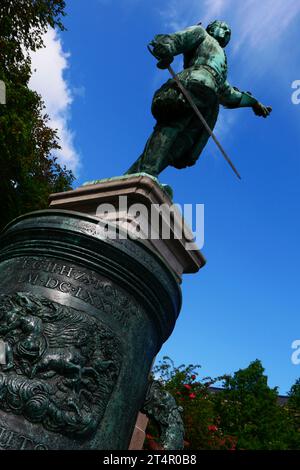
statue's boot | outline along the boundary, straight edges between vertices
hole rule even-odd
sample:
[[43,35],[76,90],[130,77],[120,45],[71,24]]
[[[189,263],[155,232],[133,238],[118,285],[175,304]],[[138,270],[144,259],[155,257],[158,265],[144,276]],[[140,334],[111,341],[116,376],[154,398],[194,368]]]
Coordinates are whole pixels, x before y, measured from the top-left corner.
[[147,173],[153,176],[157,177],[167,166],[171,164],[172,160],[171,148],[176,140],[178,135],[181,130],[181,126],[177,126],[171,127],[156,125],[152,134],[148,140],[143,153],[139,158],[129,169],[125,174],[142,173]]

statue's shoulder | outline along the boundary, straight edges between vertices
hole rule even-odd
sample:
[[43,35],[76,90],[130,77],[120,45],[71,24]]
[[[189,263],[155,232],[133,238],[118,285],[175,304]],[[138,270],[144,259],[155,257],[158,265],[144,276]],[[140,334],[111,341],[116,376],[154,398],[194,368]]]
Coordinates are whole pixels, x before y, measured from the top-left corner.
[[186,31],[190,31],[188,32],[193,33],[199,36],[200,35],[204,38],[209,35],[208,34],[207,31],[200,25],[194,25],[187,28],[186,27]]

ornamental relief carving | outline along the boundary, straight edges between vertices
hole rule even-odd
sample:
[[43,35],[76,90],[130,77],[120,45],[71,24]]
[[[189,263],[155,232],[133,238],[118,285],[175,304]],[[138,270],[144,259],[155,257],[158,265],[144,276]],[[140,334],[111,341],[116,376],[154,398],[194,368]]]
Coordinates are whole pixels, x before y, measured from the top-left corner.
[[5,364],[0,365],[0,410],[22,416],[30,422],[40,424],[46,429],[74,438],[86,439],[90,437],[99,425],[116,384],[121,367],[122,349],[119,339],[103,322],[81,311],[51,301],[43,297],[27,293],[18,293],[11,295],[0,295],[0,340],[5,344],[6,356]]

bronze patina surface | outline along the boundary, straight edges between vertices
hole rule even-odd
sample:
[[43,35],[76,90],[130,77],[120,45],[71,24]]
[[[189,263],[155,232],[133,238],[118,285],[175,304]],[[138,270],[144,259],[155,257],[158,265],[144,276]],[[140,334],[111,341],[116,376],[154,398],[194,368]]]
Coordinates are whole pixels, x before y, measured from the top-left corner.
[[181,293],[176,279],[165,263],[151,250],[137,240],[125,239],[112,240],[103,235],[98,219],[79,213],[54,209],[34,213],[21,217],[9,225],[0,237],[0,340],[6,344],[6,363],[0,365],[0,449],[128,449],[138,411],[142,409],[148,386],[148,377],[154,357],[173,330],[181,305]]
[[[177,75],[177,79],[187,92],[200,112],[212,132],[217,122],[220,104],[229,109],[247,107],[252,108],[255,114],[265,118],[271,113],[272,107],[262,105],[250,92],[242,92],[238,88],[231,86],[227,80],[228,70],[227,58],[225,49],[231,38],[231,30],[228,24],[222,21],[215,20],[205,29],[199,24],[173,34],[158,34],[150,44],[152,53],[158,60],[158,67],[164,69],[169,67],[176,55],[184,54],[184,70]],[[206,145],[209,138],[208,132],[197,116],[176,82],[174,78],[167,81],[155,94],[152,103],[152,113],[157,122],[153,132],[149,138],[142,154],[126,173],[130,174],[144,172],[156,177],[165,169],[170,166],[180,169],[192,166],[196,163]]]

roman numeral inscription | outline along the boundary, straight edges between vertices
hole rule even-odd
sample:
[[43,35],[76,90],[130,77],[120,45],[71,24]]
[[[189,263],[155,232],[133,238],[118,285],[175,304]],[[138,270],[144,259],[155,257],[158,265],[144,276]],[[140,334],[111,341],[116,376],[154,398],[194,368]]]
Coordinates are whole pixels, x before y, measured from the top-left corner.
[[103,311],[117,319],[125,328],[133,317],[137,319],[141,317],[140,307],[132,298],[127,295],[125,291],[106,279],[102,278],[96,273],[91,271],[87,272],[79,269],[75,266],[61,263],[45,258],[32,258],[26,257],[19,261],[17,283],[43,287],[67,294]]

